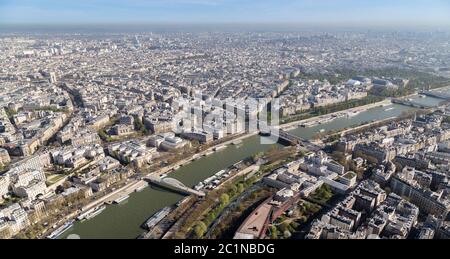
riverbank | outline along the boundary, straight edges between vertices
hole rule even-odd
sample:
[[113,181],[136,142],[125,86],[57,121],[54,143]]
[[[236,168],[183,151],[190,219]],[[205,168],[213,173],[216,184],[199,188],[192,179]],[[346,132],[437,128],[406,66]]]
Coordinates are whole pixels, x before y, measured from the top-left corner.
[[446,86],[435,88],[430,89],[430,91],[437,91],[446,89],[450,89],[450,85],[449,85],[447,86]]

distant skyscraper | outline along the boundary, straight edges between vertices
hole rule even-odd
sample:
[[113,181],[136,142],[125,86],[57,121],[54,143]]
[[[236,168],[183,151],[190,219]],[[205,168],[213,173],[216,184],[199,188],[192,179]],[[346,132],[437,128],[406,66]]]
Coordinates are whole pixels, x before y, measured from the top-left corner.
[[57,80],[56,73],[52,72],[50,74],[50,83],[55,84],[53,83],[57,83]]
[[140,42],[137,35],[135,37],[135,46],[136,48],[140,48],[141,46]]

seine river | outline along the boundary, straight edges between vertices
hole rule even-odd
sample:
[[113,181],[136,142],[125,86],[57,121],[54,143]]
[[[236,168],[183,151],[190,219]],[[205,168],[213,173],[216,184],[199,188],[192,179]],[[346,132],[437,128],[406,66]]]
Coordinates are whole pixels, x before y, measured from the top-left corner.
[[[108,206],[106,210],[95,218],[87,221],[75,223],[74,227],[65,233],[61,238],[65,238],[74,234],[81,238],[96,239],[106,239],[110,238],[131,239],[138,237],[144,231],[139,227],[149,217],[164,207],[172,205],[176,203],[184,197],[180,195],[154,188],[155,187],[149,187],[140,192],[131,194],[129,199],[122,204]],[[188,186],[193,186],[220,171],[234,164],[259,152],[265,151],[271,148],[271,145],[261,145],[259,136],[253,136],[243,141],[242,144],[237,146],[231,145],[224,149],[207,157],[202,158],[185,166],[174,172],[169,176],[179,180]],[[337,119],[328,123],[309,128],[297,128],[289,132],[308,140],[321,131],[322,129],[327,131],[338,130],[356,126],[376,120],[380,120],[401,115],[404,112],[414,110],[414,108],[395,104],[383,107],[378,107],[370,109],[350,118],[345,117]],[[414,97],[413,101],[423,104],[437,106],[442,100],[427,97],[425,98]]]

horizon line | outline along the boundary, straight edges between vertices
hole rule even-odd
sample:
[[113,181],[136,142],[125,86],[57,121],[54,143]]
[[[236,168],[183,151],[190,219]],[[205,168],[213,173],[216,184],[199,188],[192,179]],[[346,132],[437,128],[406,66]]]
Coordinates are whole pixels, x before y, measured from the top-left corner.
[[450,31],[450,25],[444,24],[440,25],[434,24],[413,24],[409,23],[405,24],[375,23],[362,23],[358,24],[345,22],[338,23],[326,22],[238,22],[223,22],[219,21],[215,22],[198,22],[194,21],[184,22],[156,21],[154,22],[73,22],[55,23],[51,22],[33,23],[24,22],[12,23],[8,23],[0,22],[0,29],[10,29],[16,27],[20,27],[24,29],[23,27],[27,27],[30,29],[53,28],[84,28],[87,26],[101,27],[102,26],[108,27],[113,26],[123,27],[121,29],[130,26],[154,26],[181,27],[211,27],[215,26],[224,27],[240,27],[243,29],[253,26],[259,27],[262,26],[267,26],[280,29],[292,29],[297,28],[306,29],[311,28],[324,29],[328,28],[333,29],[365,29],[369,30],[374,29],[388,29],[392,30],[417,29],[422,29],[446,31]]

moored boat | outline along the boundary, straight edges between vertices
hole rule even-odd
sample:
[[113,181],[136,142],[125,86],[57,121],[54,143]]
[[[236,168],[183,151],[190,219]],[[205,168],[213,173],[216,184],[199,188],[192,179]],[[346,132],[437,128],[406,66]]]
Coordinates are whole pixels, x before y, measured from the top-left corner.
[[56,239],[60,236],[66,232],[71,228],[73,227],[74,221],[73,220],[66,222],[66,223],[54,231],[48,236],[47,235],[47,239]]
[[129,198],[129,197],[130,196],[127,195],[123,196],[115,200],[114,201],[115,204],[119,204],[123,202]]

